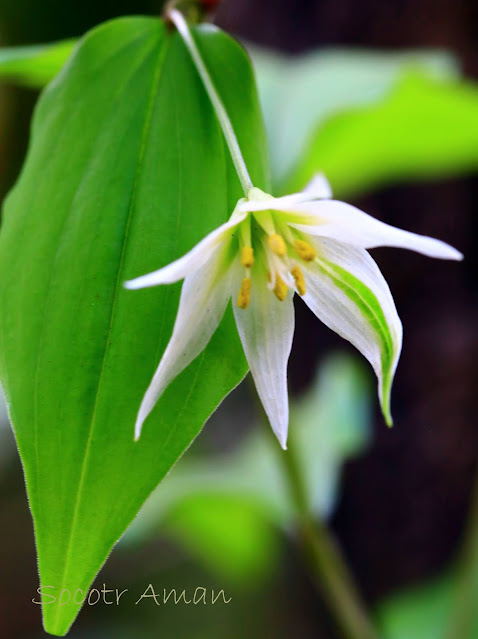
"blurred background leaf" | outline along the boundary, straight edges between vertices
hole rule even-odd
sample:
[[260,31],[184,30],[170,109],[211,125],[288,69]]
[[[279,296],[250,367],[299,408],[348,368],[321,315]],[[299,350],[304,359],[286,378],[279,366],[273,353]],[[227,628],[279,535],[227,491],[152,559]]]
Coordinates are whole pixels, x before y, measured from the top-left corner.
[[[384,639],[478,639],[478,616],[476,612],[476,591],[470,590],[464,592],[461,586],[461,572],[454,568],[446,570],[430,581],[408,588],[387,598],[377,606],[376,614],[379,625],[383,633]],[[454,615],[456,604],[460,602],[462,596],[472,597],[470,613],[466,629]]]
[[0,50],[0,78],[7,79],[21,85],[32,88],[43,88],[61,69],[72,52],[77,40],[72,39],[46,45],[4,48]]
[[[388,598],[377,607],[377,618],[385,639],[443,639],[443,635],[451,609],[452,600],[455,587],[454,577],[450,572],[429,582],[405,590]],[[456,637],[456,639],[476,639],[478,633],[468,637]]]
[[[372,105],[383,99],[394,87],[403,75],[413,69],[420,69],[433,78],[450,78],[459,75],[458,63],[448,52],[435,50],[413,51],[394,53],[378,51],[323,49],[300,56],[285,56],[251,46],[250,50],[256,71],[261,102],[264,112],[269,141],[275,186],[283,193],[286,189],[284,181],[302,159],[303,154],[310,145],[310,136],[336,114],[360,106]],[[313,172],[321,169],[319,165]]]
[[354,197],[382,186],[401,181],[420,180],[470,172],[478,168],[478,84],[454,79],[444,80],[417,73],[403,74],[396,86],[384,97],[373,105],[357,107],[331,117],[314,131],[305,148],[305,152],[287,182],[286,191],[300,190],[319,170],[326,174],[331,183],[333,192],[342,198]]
[[[295,509],[283,479],[278,455],[284,454],[271,445],[266,424],[256,425],[239,449],[221,457],[197,459],[190,452],[183,458],[148,501],[125,535],[122,544],[140,544],[148,537],[165,533],[170,539],[179,541],[218,574],[238,582],[258,582],[270,572],[278,561],[280,548],[275,527],[287,532],[293,527]],[[340,353],[326,359],[309,390],[291,403],[291,424],[298,461],[303,471],[312,512],[319,517],[328,517],[333,511],[337,499],[341,468],[346,460],[362,452],[369,441],[370,414],[372,397],[368,376],[355,358]]]

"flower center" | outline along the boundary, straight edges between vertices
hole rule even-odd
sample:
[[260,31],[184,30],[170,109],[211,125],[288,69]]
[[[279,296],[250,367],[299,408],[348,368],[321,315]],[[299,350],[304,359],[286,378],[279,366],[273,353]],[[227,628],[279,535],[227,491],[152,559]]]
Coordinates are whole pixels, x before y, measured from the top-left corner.
[[[246,309],[250,306],[252,285],[254,275],[261,269],[267,273],[268,287],[279,301],[285,301],[289,288],[293,289],[301,296],[306,293],[305,279],[299,262],[309,262],[315,260],[316,252],[313,246],[299,235],[295,229],[291,229],[284,221],[274,219],[270,211],[262,211],[258,214],[254,214],[253,221],[250,215],[241,225],[239,237],[241,266],[245,269],[245,276],[242,281],[237,300],[237,306],[242,309]],[[253,226],[251,231],[251,221]]]

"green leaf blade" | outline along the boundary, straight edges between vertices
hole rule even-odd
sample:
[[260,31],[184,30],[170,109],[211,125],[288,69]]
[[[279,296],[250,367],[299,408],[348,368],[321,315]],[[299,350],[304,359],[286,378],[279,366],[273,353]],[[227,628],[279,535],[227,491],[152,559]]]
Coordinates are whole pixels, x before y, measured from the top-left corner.
[[[205,234],[227,219],[242,193],[212,109],[181,40],[160,21],[136,18],[113,21],[91,32],[40,101],[34,123],[32,144],[23,174],[7,202],[0,242],[2,313],[0,322],[1,370],[24,468],[34,522],[42,585],[56,588],[47,592],[58,597],[62,589],[86,591],[103,562],[148,495],[198,433],[209,414],[246,373],[246,365],[229,310],[205,352],[170,385],[146,424],[140,443],[133,443],[134,419],[142,397],[169,338],[178,302],[180,285],[134,292],[123,290],[122,281],[157,268],[186,252]],[[262,124],[253,87],[233,121],[255,180],[266,187]],[[204,50],[216,46],[249,85],[253,78],[245,55],[226,35],[203,34],[200,28],[196,34]],[[51,634],[64,635],[80,608],[77,603],[59,604],[44,604],[44,626]],[[214,75],[226,103],[233,99],[229,79],[218,69]]]

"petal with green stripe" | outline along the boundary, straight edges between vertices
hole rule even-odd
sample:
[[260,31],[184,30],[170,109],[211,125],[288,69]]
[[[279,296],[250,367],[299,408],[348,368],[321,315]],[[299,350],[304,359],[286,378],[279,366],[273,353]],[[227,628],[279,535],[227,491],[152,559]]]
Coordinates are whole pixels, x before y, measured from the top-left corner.
[[305,268],[306,293],[303,298],[307,305],[323,323],[354,345],[370,362],[378,378],[379,395],[383,413],[387,423],[391,426],[390,395],[393,378],[400,354],[402,341],[402,328],[390,290],[377,265],[365,250],[327,239],[321,239],[314,242],[318,255],[317,259]]

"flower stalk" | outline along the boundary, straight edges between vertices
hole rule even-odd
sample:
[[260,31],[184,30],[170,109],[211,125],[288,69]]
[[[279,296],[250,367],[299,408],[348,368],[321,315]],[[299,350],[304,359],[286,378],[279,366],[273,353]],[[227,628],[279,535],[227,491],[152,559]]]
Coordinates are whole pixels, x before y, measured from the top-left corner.
[[309,508],[307,494],[302,472],[295,453],[294,439],[290,438],[287,452],[278,454],[296,511],[296,524],[306,566],[317,590],[325,601],[332,616],[344,639],[380,639],[368,615],[352,576],[340,549],[324,522],[313,517]]
[[236,136],[231,122],[223,103],[215,88],[215,87],[197,46],[193,38],[187,22],[181,12],[173,7],[166,12],[166,16],[175,26],[190,54],[193,62],[200,76],[206,91],[211,101],[225,138],[239,179],[246,197],[253,185]]

